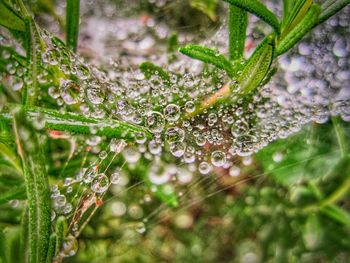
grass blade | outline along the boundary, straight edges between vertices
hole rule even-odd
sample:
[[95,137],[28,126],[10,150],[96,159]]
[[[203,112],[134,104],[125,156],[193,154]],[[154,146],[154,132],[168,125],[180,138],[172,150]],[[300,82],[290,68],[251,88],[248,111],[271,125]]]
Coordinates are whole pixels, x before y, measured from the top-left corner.
[[238,79],[238,83],[239,83],[242,90],[243,94],[246,94],[254,90],[258,87],[265,77],[269,70],[273,59],[274,49],[274,40],[272,36],[267,36],[263,41],[256,49],[244,66],[242,73]]
[[8,29],[19,31],[25,31],[25,24],[23,20],[5,1],[0,1],[0,25],[5,27]]
[[66,43],[69,48],[75,52],[76,52],[78,43],[79,25],[80,2],[80,0],[67,0],[66,13]]
[[225,70],[227,74],[231,77],[235,76],[234,75],[234,71],[232,65],[224,56],[220,54],[216,51],[212,49],[198,45],[193,44],[189,44],[184,47],[180,48],[179,51],[183,54],[195,59],[203,61],[203,62],[211,64],[221,69]]
[[235,6],[245,10],[248,12],[252,13],[270,25],[278,35],[280,32],[280,24],[278,18],[264,5],[259,1],[257,0],[223,0]]
[[231,61],[241,60],[244,55],[245,42],[246,36],[246,30],[248,22],[248,17],[247,12],[235,6],[231,5],[229,12],[229,52]]
[[55,255],[58,255],[62,247],[63,241],[65,237],[67,234],[67,230],[68,228],[66,219],[64,216],[60,216],[57,220],[55,230],[56,237],[55,246]]
[[276,53],[276,57],[281,55],[286,52],[290,49],[298,42],[314,27],[315,23],[317,23],[320,12],[320,6],[316,5],[313,5],[309,10],[302,21],[291,30],[279,43],[277,47]]
[[24,175],[26,186],[29,211],[29,263],[34,263],[45,262],[48,247],[51,228],[51,204],[50,191],[48,181],[48,176],[45,167],[44,156],[39,143],[39,139],[32,126],[25,119],[25,117],[22,112],[14,116],[14,128],[18,150],[18,152],[22,160]]

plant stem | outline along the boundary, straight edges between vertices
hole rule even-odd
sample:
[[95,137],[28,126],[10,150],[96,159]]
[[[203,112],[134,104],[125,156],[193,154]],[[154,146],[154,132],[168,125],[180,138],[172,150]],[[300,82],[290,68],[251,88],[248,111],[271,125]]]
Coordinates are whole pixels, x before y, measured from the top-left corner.
[[329,205],[334,204],[340,200],[341,200],[343,196],[347,194],[350,188],[350,174],[348,174],[346,179],[334,192],[320,203],[320,206],[323,207]]

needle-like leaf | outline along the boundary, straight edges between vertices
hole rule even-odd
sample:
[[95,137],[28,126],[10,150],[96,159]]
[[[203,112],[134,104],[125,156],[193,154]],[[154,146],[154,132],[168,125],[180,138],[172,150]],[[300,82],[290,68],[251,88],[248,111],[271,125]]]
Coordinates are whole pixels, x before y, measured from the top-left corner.
[[186,45],[186,46],[179,49],[180,52],[192,58],[203,61],[203,62],[211,64],[221,69],[225,70],[227,74],[231,77],[235,76],[234,75],[234,70],[232,65],[224,56],[220,54],[215,50],[205,47],[199,45],[191,44]]
[[337,1],[332,0],[328,0],[323,3],[321,7],[322,10],[318,19],[317,23],[314,24],[314,27],[320,24],[325,21],[338,12],[342,9],[349,4],[350,4],[350,0],[335,0]]
[[18,31],[25,31],[25,24],[22,18],[11,8],[9,4],[4,1],[0,1],[0,25],[1,25],[9,29],[15,30]]
[[68,47],[75,52],[77,49],[78,42],[79,26],[80,1],[81,0],[67,0],[66,13],[66,42]]
[[241,74],[238,79],[238,82],[240,86],[242,94],[246,94],[252,91],[258,87],[265,77],[269,70],[273,59],[274,49],[274,40],[273,36],[267,36],[263,41],[256,49],[253,54],[245,64]]
[[26,122],[25,115],[21,112],[15,114],[14,119],[14,129],[19,154],[22,160],[23,170],[26,186],[29,211],[29,263],[37,263],[45,262],[47,253],[51,228],[51,206],[50,191],[48,181],[48,177],[45,166],[45,160],[39,141],[38,135],[33,128],[30,123]]
[[170,78],[168,73],[160,67],[150,62],[144,62],[139,66],[140,68],[140,69],[144,74],[147,79],[149,79],[153,76],[159,76],[161,79],[167,83],[170,83]]
[[248,12],[252,13],[270,25],[275,31],[278,35],[280,32],[280,24],[278,19],[273,12],[272,12],[264,5],[259,1],[257,0],[223,0],[235,6],[245,10]]
[[248,20],[247,12],[233,5],[230,6],[229,15],[229,48],[230,60],[233,61],[241,60],[243,58],[244,52],[246,35],[246,31]]
[[[64,131],[81,134],[93,134],[110,138],[124,139],[128,141],[134,140],[136,133],[144,133],[149,138],[153,137],[145,128],[124,122],[112,119],[96,119],[84,116],[74,113],[60,113],[59,111],[37,107],[26,107],[24,113],[29,119],[34,120],[40,118],[44,118],[45,122],[45,129]],[[0,112],[0,120],[6,121],[7,123],[11,123],[13,119],[12,118],[11,111],[17,106],[12,104],[7,106],[7,108]]]
[[321,10],[319,5],[313,5],[309,10],[301,22],[297,25],[281,40],[277,46],[276,53],[276,57],[281,55],[286,52],[290,49],[306,35],[313,27],[318,20],[319,15]]

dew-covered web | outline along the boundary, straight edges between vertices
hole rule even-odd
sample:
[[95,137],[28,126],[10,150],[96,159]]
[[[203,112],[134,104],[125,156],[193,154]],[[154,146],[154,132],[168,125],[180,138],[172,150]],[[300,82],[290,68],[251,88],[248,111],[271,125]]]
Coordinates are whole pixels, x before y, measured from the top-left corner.
[[[66,181],[52,187],[54,215],[65,214],[71,221],[70,228],[72,235],[77,236],[99,206],[108,209],[112,215],[120,217],[132,213],[136,222],[133,226],[141,234],[195,204],[220,193],[268,176],[267,172],[247,176],[243,168],[254,164],[253,154],[277,139],[284,139],[298,132],[308,123],[325,123],[333,116],[339,116],[345,121],[350,121],[350,39],[345,37],[350,33],[350,8],[346,8],[340,13],[316,29],[288,54],[278,59],[278,71],[271,81],[247,100],[233,93],[230,101],[196,114],[196,105],[229,83],[229,79],[224,72],[184,56],[175,51],[168,51],[168,39],[175,31],[180,44],[199,43],[216,49],[227,55],[228,34],[225,19],[214,25],[205,26],[195,34],[192,28],[201,28],[201,23],[182,25],[172,16],[174,11],[180,14],[185,10],[174,10],[180,1],[151,0],[157,5],[154,16],[137,12],[138,8],[128,1],[123,5],[117,7],[111,4],[101,5],[96,1],[82,1],[82,14],[78,55],[71,53],[48,31],[59,34],[57,26],[49,24],[49,28],[40,32],[48,48],[42,56],[43,72],[39,77],[41,84],[45,85],[52,104],[63,112],[76,112],[99,120],[116,119],[147,128],[152,134],[152,139],[148,139],[145,133],[135,133],[135,142],[127,144],[124,140],[110,139],[98,135],[99,126],[90,126],[91,136],[68,136],[72,149],[62,170]],[[253,16],[250,16],[246,50],[246,55],[251,54],[262,38],[270,32],[270,28]],[[16,92],[23,88],[23,74],[16,64],[7,68],[12,76],[6,78],[6,84]],[[169,79],[165,80],[159,71],[147,78],[138,66],[145,61],[150,61],[167,72]],[[82,159],[81,165],[73,174],[65,175],[66,169],[78,154]],[[128,196],[135,194],[141,201],[132,208],[126,206]],[[50,78],[50,67],[62,72],[62,78],[53,82]],[[21,52],[20,47],[4,34],[0,40],[2,45],[15,46]],[[288,165],[292,167],[321,157],[317,155],[311,156],[305,160]],[[64,251],[64,256],[76,252]],[[276,161],[283,157],[275,155]],[[270,4],[270,9],[278,6]]]

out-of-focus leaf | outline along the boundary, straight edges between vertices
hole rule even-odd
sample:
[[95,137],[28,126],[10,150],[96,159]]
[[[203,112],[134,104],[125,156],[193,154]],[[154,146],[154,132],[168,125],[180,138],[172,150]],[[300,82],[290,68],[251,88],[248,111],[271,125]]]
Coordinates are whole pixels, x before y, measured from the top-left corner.
[[257,159],[262,166],[265,172],[277,182],[286,186],[290,186],[303,180],[311,180],[320,178],[330,173],[337,164],[340,158],[339,149],[333,132],[333,128],[331,124],[325,124],[321,126],[310,126],[298,133],[285,139],[276,141],[263,149],[256,155]]
[[207,15],[211,20],[215,21],[216,19],[216,12],[218,0],[190,0],[190,5],[195,8]]
[[328,205],[330,206],[322,207],[320,211],[332,219],[342,224],[346,225],[350,225],[350,213],[343,209],[335,205]]
[[321,241],[322,235],[322,227],[316,214],[310,214],[307,219],[306,223],[304,227],[303,236],[305,246],[310,250],[317,248]]
[[25,24],[23,20],[10,6],[6,1],[0,1],[0,25],[1,25],[9,29],[10,29],[18,31],[25,31]]
[[6,238],[4,232],[2,228],[0,228],[0,262],[2,263],[6,263],[7,261],[6,252],[5,254],[6,248],[6,241],[5,243]]
[[0,195],[0,205],[3,204],[4,204],[11,200],[22,200],[26,199],[26,187],[23,185],[22,185],[15,187],[11,188],[5,192]]

